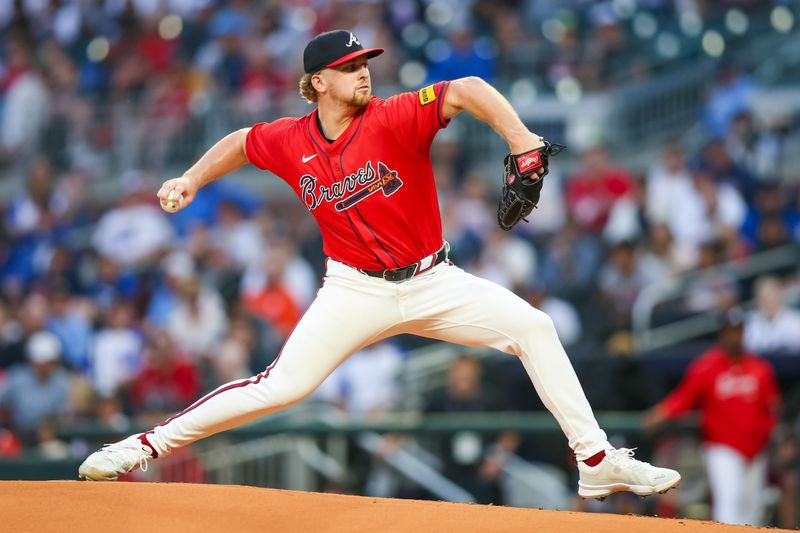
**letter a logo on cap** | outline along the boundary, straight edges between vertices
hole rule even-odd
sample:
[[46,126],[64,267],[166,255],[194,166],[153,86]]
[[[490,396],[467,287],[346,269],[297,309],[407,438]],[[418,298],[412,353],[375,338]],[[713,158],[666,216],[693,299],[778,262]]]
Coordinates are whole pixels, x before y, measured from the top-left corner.
[[350,48],[353,44],[353,43],[357,44],[361,47],[361,44],[356,37],[351,31],[350,33],[350,37],[349,41],[346,46]]

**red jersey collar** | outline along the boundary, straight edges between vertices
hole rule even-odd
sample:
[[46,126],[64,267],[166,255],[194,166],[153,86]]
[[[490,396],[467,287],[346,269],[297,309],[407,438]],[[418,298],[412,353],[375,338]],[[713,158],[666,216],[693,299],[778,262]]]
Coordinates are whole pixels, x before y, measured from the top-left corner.
[[310,114],[311,128],[312,136],[317,140],[319,145],[327,152],[331,153],[337,151],[354,136],[360,123],[373,101],[377,97],[373,96],[370,101],[354,118],[341,135],[332,142],[328,142],[320,130],[318,123],[318,109],[316,109]]

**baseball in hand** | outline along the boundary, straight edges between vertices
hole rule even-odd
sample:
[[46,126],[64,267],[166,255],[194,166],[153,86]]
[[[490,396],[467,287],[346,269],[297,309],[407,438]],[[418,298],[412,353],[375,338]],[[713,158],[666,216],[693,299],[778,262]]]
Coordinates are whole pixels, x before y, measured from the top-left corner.
[[169,194],[166,200],[161,200],[160,204],[162,209],[167,212],[172,213],[176,212],[183,207],[184,200],[183,196],[177,193],[173,189]]

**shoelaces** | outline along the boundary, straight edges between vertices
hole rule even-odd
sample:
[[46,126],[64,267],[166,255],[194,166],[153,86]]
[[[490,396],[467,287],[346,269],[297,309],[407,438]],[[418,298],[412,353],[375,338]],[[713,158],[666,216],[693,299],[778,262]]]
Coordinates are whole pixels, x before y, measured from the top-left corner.
[[635,459],[634,458],[634,451],[638,448],[619,448],[606,453],[610,459],[625,462],[631,468],[638,470],[643,470],[652,466],[649,463]]
[[115,444],[105,444],[101,451],[113,458],[115,454],[124,454],[124,463],[130,463],[130,467],[126,469],[127,473],[131,471],[138,460],[138,465],[143,472],[146,472],[148,468],[148,455],[151,455],[148,449],[145,445],[135,446],[118,446]]

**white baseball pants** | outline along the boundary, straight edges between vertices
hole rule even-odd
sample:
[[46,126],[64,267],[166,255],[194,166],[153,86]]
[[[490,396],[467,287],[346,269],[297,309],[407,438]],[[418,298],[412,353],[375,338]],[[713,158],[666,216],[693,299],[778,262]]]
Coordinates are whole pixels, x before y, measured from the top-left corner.
[[738,451],[726,445],[710,443],[705,446],[705,459],[712,500],[712,519],[722,523],[748,525],[762,525],[764,517],[764,492],[767,480],[767,458],[763,453],[750,461]]
[[298,323],[275,361],[263,372],[248,379],[231,382],[216,389],[147,434],[148,440],[159,455],[289,406],[303,399],[318,387],[331,372],[351,354],[376,341],[399,334],[408,333],[468,346],[487,347],[519,356],[544,404],[556,418],[578,460],[584,460],[609,447],[605,433],[599,426],[549,317],[503,287],[467,273],[446,261],[411,279],[398,283],[368,276],[339,262],[328,260],[326,276],[315,300]]

